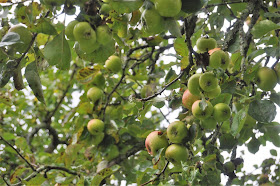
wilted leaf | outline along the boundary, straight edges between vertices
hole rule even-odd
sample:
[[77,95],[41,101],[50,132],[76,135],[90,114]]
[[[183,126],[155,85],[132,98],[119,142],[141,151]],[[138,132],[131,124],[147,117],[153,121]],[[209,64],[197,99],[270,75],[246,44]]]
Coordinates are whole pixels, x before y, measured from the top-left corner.
[[29,85],[37,99],[42,102],[45,103],[42,87],[40,79],[37,68],[37,66],[36,62],[30,62],[32,63],[28,64],[25,70],[25,76]]

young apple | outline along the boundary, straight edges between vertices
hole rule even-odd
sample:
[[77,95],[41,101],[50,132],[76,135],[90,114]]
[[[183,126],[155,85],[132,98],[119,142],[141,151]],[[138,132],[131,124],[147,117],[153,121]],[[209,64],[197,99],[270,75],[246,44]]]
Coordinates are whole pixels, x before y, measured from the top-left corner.
[[181,10],[182,4],[181,0],[155,0],[155,8],[160,15],[164,17],[173,17],[177,15]]
[[142,18],[143,28],[145,32],[149,35],[153,35],[158,34],[164,31],[165,27],[164,26],[164,20],[154,8],[150,9],[148,9],[144,10],[142,14]]
[[103,132],[105,128],[105,125],[103,121],[98,119],[93,119],[89,121],[87,125],[87,128],[89,132],[93,135],[95,135],[99,133],[99,132]]
[[206,118],[210,117],[213,112],[213,108],[212,104],[208,101],[207,102],[206,101],[207,105],[204,110],[201,108],[200,104],[201,100],[198,100],[194,102],[192,106],[192,112],[195,117],[201,120],[205,120]]
[[66,27],[65,30],[65,34],[69,40],[75,40],[74,33],[73,35],[73,30],[75,26],[78,22],[77,20],[75,20],[71,21]]
[[206,52],[212,49],[216,48],[217,44],[216,40],[212,38],[202,37],[198,39],[196,43],[197,49],[201,52]]
[[218,84],[217,88],[213,89],[214,90],[208,91],[209,92],[204,91],[204,96],[210,98],[208,99],[212,99],[215,98],[221,94],[221,89],[219,85]]
[[119,72],[120,70],[121,72],[122,66],[122,62],[120,58],[120,57],[114,55],[112,56],[111,56],[107,59],[105,63],[105,67],[109,70],[115,73]]
[[87,98],[93,102],[94,103],[100,99],[101,99],[103,95],[103,91],[99,88],[97,87],[94,87],[90,88],[87,92]]
[[181,143],[184,139],[185,138],[187,137],[188,131],[187,127],[186,127],[185,123],[184,123],[180,121],[175,121],[173,122],[168,126],[167,131],[167,136],[170,142],[175,143]]
[[192,106],[192,105],[195,101],[200,99],[200,96],[193,95],[188,89],[183,93],[182,100],[182,102],[183,106],[187,108],[189,110],[191,110]]
[[274,68],[275,71],[277,75],[278,79],[278,84],[280,84],[280,63],[277,63]]
[[202,89],[207,92],[211,91],[217,88],[218,86],[218,82],[219,84],[218,80],[212,72],[206,72],[202,74],[199,79],[199,84],[201,88]]
[[219,103],[214,106],[213,116],[216,121],[221,122],[225,121],[229,119],[231,115],[231,110],[229,106],[227,104],[223,103]]
[[146,137],[145,144],[147,150],[149,154],[154,155],[156,155],[157,151],[162,148],[164,148],[168,146],[168,141],[165,135],[160,131],[153,131]]
[[227,53],[222,50],[217,50],[210,55],[209,66],[216,69],[219,68],[221,68],[225,70],[228,68],[230,61],[230,59],[228,53]]
[[98,26],[96,30],[96,32],[97,42],[103,45],[105,45],[109,42],[111,41],[112,37],[112,35],[108,26],[106,25],[100,25],[102,26]]
[[192,94],[198,96],[200,96],[200,89],[199,80],[201,76],[201,74],[195,74],[191,76],[188,81],[188,88],[191,93]]
[[176,165],[176,164],[180,164],[182,160],[184,162],[188,160],[189,154],[189,153],[186,147],[183,146],[178,144],[170,144],[172,145],[168,146],[165,152],[165,156],[167,160]]
[[256,82],[259,88],[265,91],[269,91],[273,90],[276,85],[278,81],[276,72],[272,69],[267,67],[261,67],[258,71],[256,75]]

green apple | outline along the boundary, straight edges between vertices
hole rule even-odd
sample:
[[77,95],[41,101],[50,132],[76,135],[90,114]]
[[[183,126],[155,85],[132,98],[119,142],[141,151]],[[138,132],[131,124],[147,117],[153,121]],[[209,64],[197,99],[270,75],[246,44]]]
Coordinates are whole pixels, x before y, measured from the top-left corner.
[[144,31],[149,35],[153,35],[158,34],[164,31],[165,29],[164,24],[164,20],[154,8],[150,9],[147,9],[143,11],[142,16],[142,22]]
[[207,102],[206,101],[207,105],[204,109],[204,111],[201,105],[200,107],[201,103],[200,105],[201,100],[198,100],[194,102],[192,106],[192,112],[195,117],[201,120],[205,120],[205,119],[210,117],[211,116],[213,112],[213,108],[212,104],[208,101]]
[[65,34],[69,40],[75,40],[74,33],[73,35],[73,30],[76,24],[79,23],[77,20],[75,20],[71,21],[66,27],[65,30]]
[[195,74],[191,76],[188,81],[188,89],[191,93],[192,94],[198,96],[200,96],[200,89],[199,80],[201,76],[201,74]]
[[95,135],[99,133],[104,131],[105,127],[105,125],[103,121],[99,119],[92,119],[88,122],[87,127],[88,131],[93,135]]
[[227,104],[223,103],[219,103],[214,106],[213,116],[216,121],[221,122],[225,121],[229,119],[231,115],[231,110],[229,106]]
[[146,137],[145,144],[147,150],[149,154],[154,155],[156,155],[157,151],[162,148],[164,148],[168,146],[168,141],[165,135],[160,131],[153,131]]
[[91,26],[88,22],[80,22],[75,25],[73,30],[73,34],[75,38],[75,40],[79,41],[83,41],[94,40],[96,41],[96,34],[92,27]]
[[219,85],[218,84],[217,88],[214,89],[208,92],[204,91],[204,93],[203,93],[205,97],[209,97],[207,98],[211,99],[215,98],[221,94],[221,89]]
[[278,81],[276,72],[272,69],[267,67],[261,67],[258,71],[256,75],[256,82],[259,88],[265,91],[268,91],[273,90],[276,85]]
[[193,95],[188,89],[183,93],[182,100],[182,102],[183,106],[187,108],[189,110],[191,110],[192,106],[192,105],[195,101],[200,99],[200,96]]
[[160,15],[164,17],[173,17],[177,15],[181,10],[182,4],[181,0],[155,0],[155,8]]
[[197,49],[201,52],[208,52],[208,51],[217,47],[217,43],[215,39],[212,38],[202,37],[198,39],[196,43]]
[[96,87],[94,87],[90,88],[87,92],[87,98],[93,102],[94,103],[102,98],[103,94],[103,92],[100,88]]
[[226,174],[230,174],[231,173],[235,170],[235,166],[233,162],[229,161],[230,162],[226,162],[223,166],[223,168]]
[[180,164],[182,160],[184,162],[188,160],[189,156],[189,153],[186,147],[178,144],[170,144],[172,145],[168,146],[165,152],[165,156],[167,160],[176,165],[176,164]]
[[185,123],[184,123],[180,121],[175,121],[171,123],[170,123],[168,127],[167,128],[167,136],[170,142],[173,143],[181,143],[184,139],[185,138],[187,137],[188,131],[187,127],[186,127]]
[[201,120],[201,125],[204,129],[209,130],[214,130],[216,128],[217,122],[213,117],[210,117],[204,120]]
[[230,61],[230,59],[228,53],[227,53],[222,50],[217,50],[211,54],[209,62],[209,66],[216,69],[219,68],[221,68],[225,70],[228,68]]
[[218,86],[218,82],[219,84],[218,80],[212,72],[206,72],[202,74],[199,79],[199,84],[202,90],[206,91],[207,92],[211,91],[217,88]]
[[98,26],[96,30],[96,32],[97,42],[103,45],[105,45],[109,42],[110,42],[112,38],[112,33],[111,35],[110,28],[106,25],[100,25],[102,26]]
[[102,4],[101,8],[100,9],[100,13],[105,15],[109,15],[109,14],[112,9],[112,7],[108,4]]
[[277,75],[278,79],[278,84],[280,84],[280,63],[277,63],[274,68],[275,71]]
[[8,30],[8,32],[12,32],[17,33],[20,37],[20,41],[21,39],[22,43],[17,43],[11,46],[13,49],[14,50],[21,53],[25,52],[28,48],[30,44],[30,43],[32,40],[32,35],[30,31],[25,27],[21,25],[16,25],[12,27]]
[[121,72],[122,66],[122,62],[120,58],[120,57],[114,55],[112,56],[111,56],[107,59],[105,63],[105,67],[109,70],[115,73],[119,72],[120,70]]
[[105,79],[102,73],[100,71],[96,73],[92,81],[93,84],[100,88],[103,88],[105,85]]
[[182,8],[181,8],[183,12],[190,13],[194,13],[201,9],[203,6],[203,0],[182,0]]

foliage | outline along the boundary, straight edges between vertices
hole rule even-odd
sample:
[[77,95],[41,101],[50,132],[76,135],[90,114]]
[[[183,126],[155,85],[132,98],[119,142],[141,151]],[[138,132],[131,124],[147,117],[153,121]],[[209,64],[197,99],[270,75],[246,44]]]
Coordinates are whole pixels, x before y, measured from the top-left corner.
[[[2,177],[0,185],[53,185],[57,184],[68,185],[119,185],[124,179],[127,184],[145,185],[149,184],[164,185],[220,185],[222,173],[228,177],[227,184],[243,185],[252,183],[280,185],[280,165],[279,158],[280,136],[280,125],[275,120],[280,94],[274,89],[262,91],[257,78],[258,69],[265,65],[273,69],[279,61],[280,55],[280,4],[278,0],[207,0],[199,2],[204,6],[196,12],[181,12],[173,17],[158,17],[159,20],[143,20],[143,14],[148,10],[154,10],[153,14],[157,14],[153,4],[161,0],[148,0],[122,1],[106,0],[102,1],[92,0],[75,1],[71,0],[55,0],[26,1],[1,0],[0,83],[0,172]],[[189,78],[195,73],[212,72],[219,83],[219,92],[209,99],[205,91],[198,87],[201,100],[197,107],[204,112],[210,104],[225,103],[231,109],[230,118],[216,122],[214,129],[202,127],[208,122],[193,117],[192,111],[182,107],[182,96],[188,85]],[[188,134],[181,143],[189,154],[187,160],[175,165],[165,159],[165,148],[159,149],[153,158],[145,149],[145,139],[153,130],[161,130],[165,136],[167,124],[172,123],[168,116],[175,117],[186,125]],[[209,67],[210,51],[202,52],[197,50],[196,41],[203,36],[217,40],[217,47],[224,51],[223,55],[230,58],[229,67]],[[267,157],[260,166],[254,167],[259,171],[248,173],[243,165],[243,154],[236,156],[239,147],[244,146],[253,154],[259,151],[259,146],[265,146],[269,142],[273,143],[276,149],[271,149],[271,157]],[[66,23],[74,19],[80,22],[88,22],[91,26],[90,34],[97,38],[89,38],[89,32],[82,36],[84,40],[74,41],[65,36]],[[23,24],[32,33],[32,40],[28,44],[18,33],[8,31],[14,25]],[[93,135],[87,130],[87,123],[93,119],[103,120],[106,129]],[[105,66],[105,61],[112,55],[119,56],[122,62],[120,71],[113,72]],[[87,98],[87,92],[92,86],[102,90],[103,95],[92,101]],[[98,43],[102,34],[95,32],[100,25],[107,25],[104,32],[107,38]],[[27,46],[24,51],[16,51],[18,44]],[[232,154],[230,160],[222,156],[224,151]],[[88,45],[89,41],[95,45]]]

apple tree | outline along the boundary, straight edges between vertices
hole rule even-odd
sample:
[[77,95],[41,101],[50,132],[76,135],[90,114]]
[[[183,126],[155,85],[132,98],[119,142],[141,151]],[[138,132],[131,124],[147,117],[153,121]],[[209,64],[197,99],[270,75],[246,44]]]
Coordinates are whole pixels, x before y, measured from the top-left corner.
[[[1,19],[0,48],[0,185],[119,185],[123,184],[144,185],[208,185],[231,184],[280,185],[280,164],[279,160],[280,134],[279,118],[275,118],[280,105],[279,83],[280,79],[280,0],[274,0],[80,0],[0,0]],[[252,154],[257,153],[261,147],[270,144],[270,154],[261,162],[256,161],[255,170],[248,172],[245,165],[246,157],[243,149]]]

